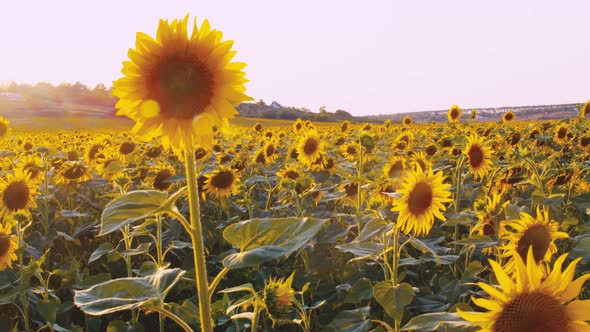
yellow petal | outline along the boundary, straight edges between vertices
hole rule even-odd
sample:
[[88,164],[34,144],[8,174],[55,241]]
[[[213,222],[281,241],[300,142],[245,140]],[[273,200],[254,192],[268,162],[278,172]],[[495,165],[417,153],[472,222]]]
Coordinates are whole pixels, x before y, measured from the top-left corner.
[[587,273],[567,285],[567,286],[563,292],[560,296],[561,301],[566,302],[571,300],[577,297],[579,294],[583,285],[586,281],[590,279],[590,273]]
[[567,305],[567,311],[568,315],[571,320],[590,321],[590,300],[577,300],[572,302]]

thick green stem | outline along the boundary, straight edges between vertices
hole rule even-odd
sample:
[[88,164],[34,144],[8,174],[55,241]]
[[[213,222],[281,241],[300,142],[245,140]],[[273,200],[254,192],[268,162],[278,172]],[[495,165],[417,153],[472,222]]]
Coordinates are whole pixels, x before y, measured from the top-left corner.
[[188,188],[190,209],[191,238],[193,246],[193,250],[195,270],[196,284],[198,294],[201,331],[208,332],[213,332],[213,322],[211,314],[211,306],[209,297],[208,286],[204,248],[200,215],[200,207],[197,180],[196,177],[195,156],[192,138],[186,141],[185,153],[186,175],[188,184]]
[[[399,228],[396,223],[394,230],[393,243],[394,248],[393,257],[393,268],[392,281],[393,287],[397,287],[398,283],[398,267],[401,254],[399,246]],[[395,319],[394,328],[394,332],[399,332],[400,322],[399,320]],[[395,297],[395,291],[394,294]]]

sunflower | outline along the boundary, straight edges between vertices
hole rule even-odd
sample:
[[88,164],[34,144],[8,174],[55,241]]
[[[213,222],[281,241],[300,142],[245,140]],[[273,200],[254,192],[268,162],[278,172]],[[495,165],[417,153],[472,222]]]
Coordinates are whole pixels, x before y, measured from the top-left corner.
[[408,126],[412,124],[413,122],[412,118],[409,116],[405,116],[402,121],[402,124]]
[[482,332],[509,332],[532,331],[555,332],[574,332],[589,331],[590,327],[586,321],[590,320],[590,300],[574,300],[579,295],[583,285],[590,277],[590,272],[574,280],[575,267],[582,258],[575,259],[562,273],[562,266],[568,254],[561,255],[555,262],[546,279],[541,269],[534,262],[534,251],[528,250],[526,266],[521,255],[514,255],[515,267],[515,276],[511,278],[498,263],[492,260],[489,261],[501,290],[491,285],[481,282],[477,284],[492,298],[471,298],[477,306],[489,310],[485,312],[467,312],[457,309],[459,316],[479,327]]
[[30,214],[30,209],[37,207],[34,197],[37,191],[37,185],[30,180],[30,175],[21,169],[16,169],[14,174],[7,173],[5,178],[0,179],[0,215],[12,215],[18,212],[22,212],[26,214]]
[[120,154],[125,156],[131,154],[135,149],[135,143],[134,143],[130,141],[126,141],[126,142],[121,143],[119,147],[119,152]]
[[297,145],[298,160],[309,167],[315,162],[323,155],[324,151],[324,143],[317,132],[314,130],[308,130],[301,137],[298,142]]
[[284,278],[276,279],[271,277],[267,283],[265,283],[265,287],[263,293],[263,300],[268,312],[272,318],[286,318],[286,315],[290,312],[295,301],[295,291],[292,287],[292,283],[294,275],[293,272],[286,280]]
[[384,165],[383,169],[383,173],[386,179],[389,179],[400,178],[406,168],[405,165],[405,159],[402,157],[398,156],[394,156]]
[[175,169],[168,165],[162,164],[157,167],[154,175],[146,181],[151,182],[154,189],[161,191],[168,191],[173,183],[168,181],[172,177],[176,175]]
[[237,187],[239,180],[234,169],[228,168],[223,167],[214,171],[207,175],[207,179],[203,189],[208,193],[218,199],[225,198],[229,197],[232,193]]
[[96,142],[91,145],[90,146],[86,152],[85,156],[87,164],[91,165],[97,163],[99,159],[104,158],[104,154],[102,153],[105,148],[105,144]]
[[554,136],[554,141],[562,143],[566,142],[568,140],[568,136],[569,132],[568,127],[561,125],[556,128]]
[[549,219],[549,212],[546,207],[542,209],[538,206],[537,211],[537,217],[535,218],[525,212],[520,212],[520,219],[513,220],[505,224],[506,230],[501,236],[503,239],[507,239],[508,243],[499,248],[502,252],[500,256],[510,258],[504,267],[506,271],[512,272],[516,269],[514,256],[517,254],[524,260],[530,247],[532,249],[534,262],[544,268],[550,262],[552,255],[557,252],[557,248],[554,242],[555,239],[561,239],[570,237],[567,233],[558,231],[559,227],[558,223]]
[[477,201],[475,203],[476,216],[478,220],[477,224],[473,227],[473,232],[481,235],[490,236],[495,236],[500,233],[498,226],[494,219],[503,211],[499,208],[503,207],[502,200],[502,193],[493,192],[491,196],[485,196],[485,202]]
[[421,170],[426,170],[430,168],[432,163],[431,162],[428,158],[425,152],[419,151],[421,152],[415,152],[412,156],[410,160],[410,164],[415,170],[419,166]]
[[97,161],[98,162],[95,166],[97,173],[102,177],[106,179],[113,179],[123,171],[125,167],[120,155],[116,152],[109,148],[104,150],[103,151]]
[[263,146],[263,150],[266,158],[269,162],[271,162],[275,160],[279,157],[279,153],[278,148],[273,142],[268,142]]
[[513,111],[507,111],[507,112],[503,114],[502,119],[503,123],[508,123],[512,122],[515,118],[515,115]]
[[344,145],[340,148],[340,152],[344,157],[346,159],[350,161],[355,161],[358,159],[359,147],[357,143],[349,143],[345,145]]
[[[590,113],[590,100],[589,100],[581,106],[579,114],[579,117],[584,118]],[[0,136],[1,138],[1,133]]]
[[177,155],[182,155],[185,143],[191,140],[206,148],[210,148],[213,143],[213,128],[222,126],[238,112],[233,106],[252,99],[245,94],[244,63],[230,62],[237,52],[231,50],[234,41],[222,41],[222,32],[212,29],[207,19],[199,28],[195,20],[190,37],[187,30],[189,18],[188,14],[183,20],[174,20],[170,23],[165,20],[160,20],[155,40],[142,32],[137,34],[136,49],[130,49],[128,54],[131,61],[124,61],[122,72],[125,76],[114,82],[113,95],[119,98],[117,115],[127,116],[137,122],[132,130],[142,138],[162,136],[164,148],[171,147]]
[[11,226],[7,223],[3,226],[0,222],[0,271],[4,270],[7,267],[12,269],[12,261],[16,261],[17,257],[15,252],[18,246],[17,237],[12,234],[11,230]]
[[31,181],[38,183],[42,182],[44,178],[44,163],[42,159],[36,156],[32,155],[27,155],[19,163],[18,167],[22,168],[25,172],[29,174]]
[[0,139],[2,139],[6,137],[10,134],[11,130],[10,126],[8,125],[10,124],[8,120],[1,116],[0,117]]
[[299,118],[297,118],[295,122],[294,122],[292,127],[294,132],[297,134],[303,129],[304,125],[303,121]]
[[92,179],[92,175],[87,166],[84,165],[79,162],[66,162],[61,168],[59,172],[55,175],[55,180],[57,184],[62,183],[67,184],[84,182]]
[[467,157],[470,168],[476,180],[479,178],[483,178],[487,172],[488,172],[492,165],[491,157],[492,151],[487,145],[484,140],[484,137],[480,137],[476,134],[467,137],[467,144],[464,153]]
[[447,115],[448,117],[448,121],[452,123],[456,123],[460,121],[462,113],[461,107],[460,109],[458,105],[453,105],[449,110]]
[[446,219],[442,213],[446,208],[443,203],[452,201],[449,197],[451,194],[449,190],[450,184],[443,184],[444,178],[442,172],[433,173],[432,168],[425,173],[418,164],[415,170],[411,170],[401,184],[401,188],[397,192],[402,196],[394,201],[392,211],[398,211],[399,214],[397,222],[402,231],[406,234],[412,233],[416,236],[419,236],[428,234],[434,222],[435,217],[444,221]]

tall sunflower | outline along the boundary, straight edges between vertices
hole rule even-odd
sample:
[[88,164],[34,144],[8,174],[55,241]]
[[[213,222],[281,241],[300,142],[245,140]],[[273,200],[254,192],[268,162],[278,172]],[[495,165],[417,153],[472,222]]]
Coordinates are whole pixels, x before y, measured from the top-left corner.
[[4,270],[6,267],[11,268],[12,266],[12,261],[16,260],[17,256],[15,252],[18,246],[17,237],[12,234],[11,230],[11,226],[7,223],[4,225],[0,223],[0,271]]
[[449,110],[447,115],[448,117],[448,121],[452,123],[456,123],[460,121],[462,113],[461,107],[460,109],[458,105],[453,105]]
[[542,209],[538,206],[536,218],[525,212],[520,212],[520,218],[506,223],[506,231],[500,236],[509,242],[498,249],[502,252],[500,256],[510,258],[505,266],[505,270],[511,272],[516,269],[514,255],[517,254],[524,260],[530,247],[532,248],[534,263],[544,267],[550,262],[551,258],[558,250],[553,240],[559,239],[568,238],[569,234],[558,231],[560,225],[549,218],[549,212],[547,208]]
[[37,191],[37,185],[30,180],[30,175],[21,169],[16,169],[14,174],[7,173],[5,178],[0,178],[0,215],[12,215],[18,212],[22,212],[26,214],[30,214],[30,209],[37,207],[34,197]]
[[584,118],[590,113],[590,100],[589,100],[581,106],[579,114],[579,117]]
[[0,117],[0,139],[2,139],[8,136],[9,135],[11,130],[9,125],[9,121],[3,117],[1,115]]
[[425,173],[418,164],[415,170],[410,170],[407,176],[401,184],[401,189],[396,191],[402,196],[393,202],[393,206],[392,211],[400,211],[397,222],[403,233],[407,234],[412,233],[416,236],[419,236],[428,234],[434,222],[435,217],[444,221],[447,218],[440,212],[446,210],[444,203],[452,201],[449,197],[451,194],[449,190],[450,184],[443,184],[444,178],[442,172],[433,173],[432,168]]
[[237,187],[239,180],[234,169],[228,168],[223,167],[214,171],[207,175],[207,179],[203,188],[206,192],[215,197],[219,199],[229,197],[234,191]]
[[489,261],[501,290],[491,285],[481,282],[477,283],[490,297],[489,299],[481,298],[471,298],[477,306],[489,310],[485,312],[468,312],[457,310],[459,316],[479,327],[482,332],[509,332],[532,331],[555,332],[573,332],[590,331],[590,325],[585,322],[590,320],[590,300],[576,300],[584,284],[590,277],[590,272],[574,280],[575,267],[581,258],[575,259],[562,273],[562,266],[568,254],[561,255],[555,262],[546,279],[540,268],[536,265],[533,250],[529,250],[527,254],[527,265],[519,254],[514,255],[515,265],[515,275],[511,278],[498,263],[492,260]]
[[554,136],[554,141],[561,143],[563,143],[567,141],[568,139],[569,130],[567,126],[563,125],[561,125],[556,128]]
[[409,116],[405,116],[402,121],[403,125],[407,125],[408,126],[412,124],[413,123],[413,119]]
[[252,99],[245,94],[245,85],[244,63],[230,62],[237,52],[231,50],[234,41],[222,41],[222,32],[212,29],[207,19],[200,27],[194,22],[192,33],[188,34],[187,27],[189,19],[188,14],[183,20],[160,20],[155,39],[143,33],[137,33],[136,49],[130,49],[128,54],[131,61],[124,61],[122,72],[125,76],[114,82],[113,94],[120,99],[116,106],[119,110],[116,114],[126,116],[136,121],[133,131],[143,138],[162,136],[163,147],[171,147],[177,155],[181,155],[188,138],[207,149],[213,145],[213,128],[222,126],[237,113],[234,105]]
[[515,115],[513,111],[507,111],[507,112],[503,114],[502,119],[503,123],[508,123],[512,122],[515,118]]
[[479,137],[476,133],[471,136],[467,137],[467,144],[464,153],[467,156],[469,165],[471,170],[474,175],[475,179],[483,178],[487,172],[488,172],[492,165],[491,157],[492,151],[487,145],[484,140],[484,137]]

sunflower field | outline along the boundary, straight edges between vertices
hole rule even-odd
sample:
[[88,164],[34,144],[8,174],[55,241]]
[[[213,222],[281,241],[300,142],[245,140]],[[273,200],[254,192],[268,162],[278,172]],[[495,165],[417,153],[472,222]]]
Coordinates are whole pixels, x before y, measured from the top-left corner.
[[465,115],[459,106],[449,108],[447,123],[414,123],[409,115],[400,123],[315,123],[299,120],[284,126],[261,121],[252,126],[224,125],[235,115],[234,105],[247,100],[243,64],[232,61],[231,42],[221,42],[221,34],[206,22],[187,33],[188,18],[160,23],[156,39],[141,33],[115,86],[119,113],[135,121],[133,129],[37,130],[14,128],[0,116],[0,331],[549,331],[590,331],[590,290],[585,282],[590,278],[590,126],[587,119],[590,102],[580,106],[580,115],[558,121],[519,121],[518,114],[508,111],[500,122],[478,122],[476,111]]

